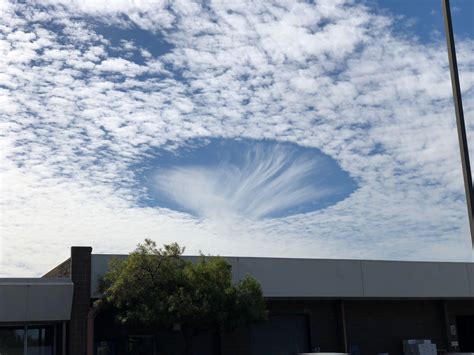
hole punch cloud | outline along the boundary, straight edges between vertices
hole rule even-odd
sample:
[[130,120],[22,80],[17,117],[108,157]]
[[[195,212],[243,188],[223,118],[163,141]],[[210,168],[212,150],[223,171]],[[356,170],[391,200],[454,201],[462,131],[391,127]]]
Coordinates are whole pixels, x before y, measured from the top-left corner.
[[[348,196],[356,187],[355,181],[332,159],[317,149],[300,147],[296,145],[267,141],[220,139],[214,139],[204,145],[200,144],[196,145],[181,158],[181,151],[174,152],[173,162],[168,162],[169,154],[162,154],[153,164],[154,168],[148,183],[157,205],[187,212],[200,217],[214,219],[233,217],[241,217],[253,219],[276,218],[319,210],[334,204]],[[203,157],[197,165],[197,157]]]

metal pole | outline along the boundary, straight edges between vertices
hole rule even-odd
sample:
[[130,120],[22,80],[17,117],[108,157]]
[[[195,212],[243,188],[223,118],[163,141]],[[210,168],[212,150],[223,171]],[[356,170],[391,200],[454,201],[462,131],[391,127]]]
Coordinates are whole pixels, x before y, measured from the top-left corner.
[[344,353],[348,353],[347,331],[346,324],[346,320],[345,307],[344,300],[340,300],[340,307],[341,325],[342,331],[343,345],[343,349]]
[[57,355],[57,330],[58,324],[54,324],[53,327],[54,334],[53,335],[53,355]]
[[26,325],[24,325],[24,347],[23,351],[24,355],[28,355],[28,326]]
[[470,165],[468,145],[464,117],[458,71],[456,55],[449,0],[442,0],[443,12],[446,36],[451,78],[452,87],[456,118],[462,165],[468,213],[468,217],[470,226],[471,240],[474,248],[474,189],[472,183],[472,174]]
[[63,321],[62,326],[62,350],[61,355],[65,355],[67,354],[66,349],[67,340],[66,333],[67,329],[66,325],[66,321]]

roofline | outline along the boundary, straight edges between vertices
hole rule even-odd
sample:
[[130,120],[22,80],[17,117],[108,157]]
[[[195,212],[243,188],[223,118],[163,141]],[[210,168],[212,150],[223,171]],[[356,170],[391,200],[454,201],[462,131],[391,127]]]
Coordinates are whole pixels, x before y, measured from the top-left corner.
[[68,278],[31,278],[25,277],[23,278],[0,278],[0,285],[47,285],[69,285],[73,284],[72,280]]
[[[303,260],[316,261],[314,260],[323,261],[352,261],[375,262],[392,262],[415,263],[441,263],[464,264],[474,264],[474,260],[419,260],[383,259],[344,258],[315,258],[285,257],[259,256],[216,255],[208,255],[204,254],[205,257],[216,257],[240,259],[263,259],[286,260]],[[131,254],[120,254],[98,253],[91,253],[92,256],[120,257],[125,257]],[[198,257],[201,255],[181,255],[184,257]]]

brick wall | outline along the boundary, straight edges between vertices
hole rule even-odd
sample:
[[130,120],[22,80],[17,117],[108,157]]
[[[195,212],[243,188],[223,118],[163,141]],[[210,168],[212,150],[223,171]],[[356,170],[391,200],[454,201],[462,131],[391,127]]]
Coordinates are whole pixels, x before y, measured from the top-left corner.
[[90,307],[91,264],[91,257],[92,247],[71,247],[71,278],[74,284],[73,305],[72,303],[71,319],[69,325],[69,355],[86,355],[87,351],[87,318]]
[[[437,345],[438,349],[447,349],[447,338],[442,301],[430,300],[344,300],[348,347],[357,346],[361,354],[375,355],[386,351],[391,355],[402,355],[402,341],[406,339],[429,339]],[[309,318],[309,326],[311,349],[317,348],[322,352],[339,352],[344,350],[344,340],[342,328],[341,309],[340,301],[336,300],[272,300],[267,302],[268,308],[271,314],[306,314]],[[242,355],[250,353],[249,331],[244,329],[230,334],[222,334],[222,354]],[[464,303],[456,301],[449,304],[451,313],[456,308],[459,314],[474,314],[474,303],[468,301]]]
[[[340,321],[340,316],[339,301],[335,300],[313,300],[309,301],[299,300],[267,300],[267,307],[270,314],[278,315],[291,314],[306,314],[309,322],[308,326],[310,345],[311,350],[317,348],[322,352],[335,352],[343,350],[343,338],[342,325]],[[251,354],[250,329],[240,329],[231,333],[225,333],[221,335],[222,354],[241,355]]]
[[386,352],[392,355],[402,355],[402,341],[408,339],[429,339],[436,344],[438,349],[447,349],[443,305],[441,301],[423,300],[416,301],[376,300],[372,301],[345,301],[345,308],[349,351],[352,346],[358,346],[360,354],[376,354]]
[[[447,335],[443,301],[447,306],[449,323],[456,324],[456,315],[474,315],[474,304],[473,300],[459,301],[423,300],[344,300],[344,305],[348,347],[358,346],[361,355],[375,355],[386,351],[391,355],[402,355],[402,341],[406,339],[429,339],[436,344],[439,350],[447,348]],[[317,348],[322,352],[341,352],[344,348],[344,340],[342,328],[341,300],[289,300],[267,300],[267,304],[270,314],[276,315],[293,314],[305,314],[308,318],[308,328],[310,339],[311,350]],[[230,333],[221,333],[221,355],[245,355],[252,354],[251,329],[243,328]],[[102,313],[96,320],[96,336],[100,339],[113,339],[120,335],[133,334],[149,334],[150,330],[137,327],[133,329],[127,329],[114,322],[113,314]]]

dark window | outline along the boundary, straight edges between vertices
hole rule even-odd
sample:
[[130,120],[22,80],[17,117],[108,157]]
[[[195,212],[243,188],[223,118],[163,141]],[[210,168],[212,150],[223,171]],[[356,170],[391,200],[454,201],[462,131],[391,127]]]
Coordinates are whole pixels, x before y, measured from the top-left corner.
[[28,348],[27,355],[53,355],[54,339],[54,329],[52,326],[42,327],[33,327],[29,326],[27,332],[27,350]]
[[0,355],[54,355],[55,337],[54,330],[54,326],[17,326],[15,327],[0,327]]
[[24,351],[24,327],[0,327],[0,355],[23,355]]

